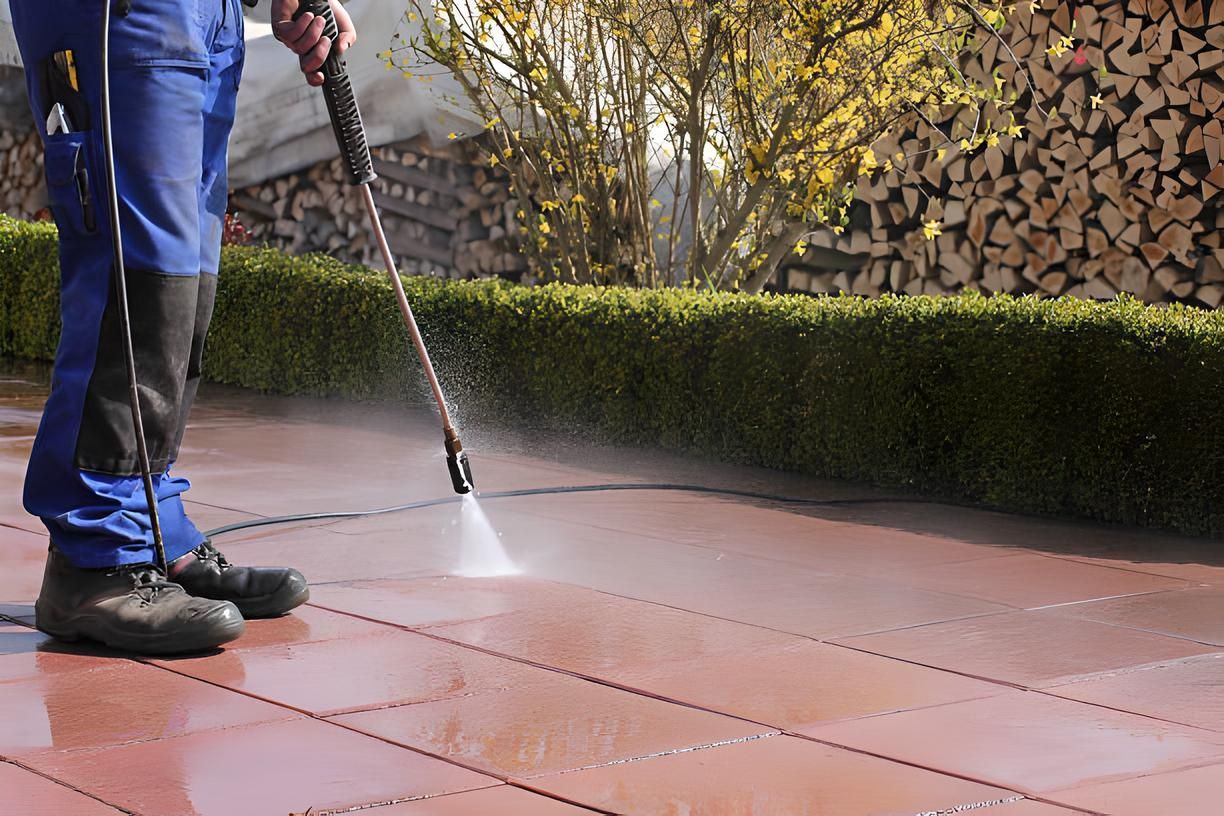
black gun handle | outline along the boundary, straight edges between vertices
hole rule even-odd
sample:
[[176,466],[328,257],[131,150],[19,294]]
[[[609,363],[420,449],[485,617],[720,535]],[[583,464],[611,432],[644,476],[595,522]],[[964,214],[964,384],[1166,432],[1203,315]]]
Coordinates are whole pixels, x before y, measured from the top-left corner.
[[325,20],[324,34],[332,42],[332,50],[322,69],[325,79],[323,89],[329,114],[344,163],[353,184],[367,184],[377,179],[360,110],[348,73],[346,63],[336,48],[339,32],[329,0],[302,0],[295,15],[295,19],[308,11]]

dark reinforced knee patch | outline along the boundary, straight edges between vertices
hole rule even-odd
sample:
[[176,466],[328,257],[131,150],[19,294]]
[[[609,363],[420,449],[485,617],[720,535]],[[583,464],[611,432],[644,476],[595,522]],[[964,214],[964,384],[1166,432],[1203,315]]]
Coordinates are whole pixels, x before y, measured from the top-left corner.
[[[183,402],[197,323],[197,306],[200,288],[199,276],[175,275],[138,270],[127,270],[127,284],[140,403],[152,473],[164,472],[173,458],[179,438]],[[97,358],[86,396],[76,452],[77,466],[83,470],[116,475],[137,475],[140,471],[129,397],[129,386],[116,298],[112,289],[103,317],[97,347]]]

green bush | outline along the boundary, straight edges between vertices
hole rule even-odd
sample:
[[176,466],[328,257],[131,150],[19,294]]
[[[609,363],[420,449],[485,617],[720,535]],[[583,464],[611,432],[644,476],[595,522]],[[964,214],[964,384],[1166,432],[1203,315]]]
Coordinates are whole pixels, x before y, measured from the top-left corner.
[[[404,281],[445,383],[459,403],[476,399],[511,416],[594,430],[611,441],[644,444],[823,476],[873,482],[997,507],[1221,534],[1224,529],[1224,314],[1180,307],[1151,308],[1128,299],[1110,303],[979,296],[863,299],[747,296],[566,286],[522,287],[496,282],[447,282],[410,277]],[[380,273],[318,256],[292,258],[271,250],[227,249],[205,369],[212,380],[273,391],[377,399],[421,399],[425,392],[388,284]],[[0,224],[0,353],[44,360],[53,354],[56,268],[52,230],[8,221]]]

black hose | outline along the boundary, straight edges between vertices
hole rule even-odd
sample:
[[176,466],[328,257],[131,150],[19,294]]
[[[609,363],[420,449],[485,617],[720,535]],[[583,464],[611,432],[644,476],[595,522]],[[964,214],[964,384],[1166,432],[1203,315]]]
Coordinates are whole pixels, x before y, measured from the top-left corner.
[[105,165],[113,255],[114,286],[129,389],[129,401],[140,469],[149,513],[154,548],[158,567],[166,574],[168,568],[142,417],[132,335],[123,251],[113,143],[110,96],[110,42],[111,0],[103,0],[103,9],[101,39],[101,111]]
[[[803,506],[848,506],[881,503],[915,503],[920,504],[939,503],[935,500],[907,497],[863,498],[855,499],[812,499],[736,489],[673,483],[610,483],[600,484],[522,489],[478,494],[478,498],[492,500],[517,497],[623,491],[669,491],[719,495]],[[458,503],[464,500],[462,496],[451,496],[366,511],[344,511],[313,513],[265,518],[231,524],[208,531],[204,534],[211,538],[247,529],[310,521],[362,518]]]

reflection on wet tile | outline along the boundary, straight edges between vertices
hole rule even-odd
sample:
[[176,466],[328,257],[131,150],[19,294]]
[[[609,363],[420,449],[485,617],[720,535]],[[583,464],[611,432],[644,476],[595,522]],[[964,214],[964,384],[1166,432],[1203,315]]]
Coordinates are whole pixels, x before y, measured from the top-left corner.
[[617,673],[618,684],[781,728],[795,730],[823,723],[988,696],[1001,692],[1005,687],[827,644],[799,641],[775,649],[746,651],[730,655],[709,657],[690,664],[629,667]]
[[1224,798],[1224,764],[1214,764],[1193,769],[1160,774],[1106,784],[1061,791],[1050,795],[1051,799],[1115,816],[1153,816],[1157,814],[1202,814],[1217,813]]
[[649,698],[568,676],[552,674],[522,687],[338,717],[338,721],[377,736],[496,775],[523,778],[607,764],[767,733],[770,728]]
[[405,631],[292,646],[229,651],[210,657],[172,662],[175,671],[302,710],[322,715],[404,703],[434,701],[527,684],[546,671]]
[[1172,638],[1092,622],[1058,617],[1048,611],[1010,613],[847,639],[839,642],[857,649],[997,681],[1035,687],[1067,682],[1083,676],[1215,651],[1214,648]]
[[1049,688],[1049,693],[1064,697],[1217,731],[1224,732],[1224,652],[1220,652],[1102,676],[1077,683]]
[[66,655],[37,654],[39,675],[0,685],[0,755],[17,758],[40,752],[111,746],[130,742],[154,740],[245,724],[289,719],[293,712],[130,660],[92,658],[82,668],[82,661],[65,662]]
[[1210,587],[1071,605],[1053,611],[1057,614],[1173,636],[1224,647],[1224,587]]
[[0,813],[18,816],[121,816],[121,812],[85,795],[37,774],[8,763],[0,762]]
[[660,606],[604,595],[591,598],[577,590],[573,603],[548,599],[532,607],[484,619],[427,629],[431,634],[535,662],[591,676],[614,679],[628,668],[687,662],[751,649],[781,645],[799,640],[793,636]]
[[806,729],[804,733],[822,741],[892,757],[1017,790],[1038,793],[1136,775],[1156,773],[1202,763],[1224,755],[1224,735],[1051,697],[1037,692],[1010,691],[990,698]]
[[1011,792],[799,739],[779,736],[561,775],[532,779],[528,786],[616,813],[651,814],[691,813],[706,816],[766,816],[809,813],[824,816],[861,816],[868,814],[955,812],[954,808],[1015,797]]
[[131,811],[164,816],[264,816],[333,809],[344,810],[372,804],[487,787],[497,780],[326,723],[303,719],[193,734],[177,738],[110,748],[38,755],[28,760],[31,767]]
[[590,816],[595,812],[507,785],[387,806],[371,810],[367,816]]
[[0,659],[6,655],[21,655],[30,654],[36,651],[50,640],[46,635],[26,626],[0,620]]
[[239,640],[227,645],[227,651],[253,649],[275,646],[286,646],[329,641],[341,641],[366,635],[387,634],[393,632],[393,628],[351,616],[320,609],[308,604],[297,608],[292,614],[280,618],[248,621],[245,633]]
[[322,607],[413,628],[446,625],[510,614],[549,604],[554,607],[567,606],[583,601],[598,601],[602,596],[596,592],[550,582],[515,576],[503,578],[434,577],[409,580],[386,580],[324,585],[312,590],[312,603]]

